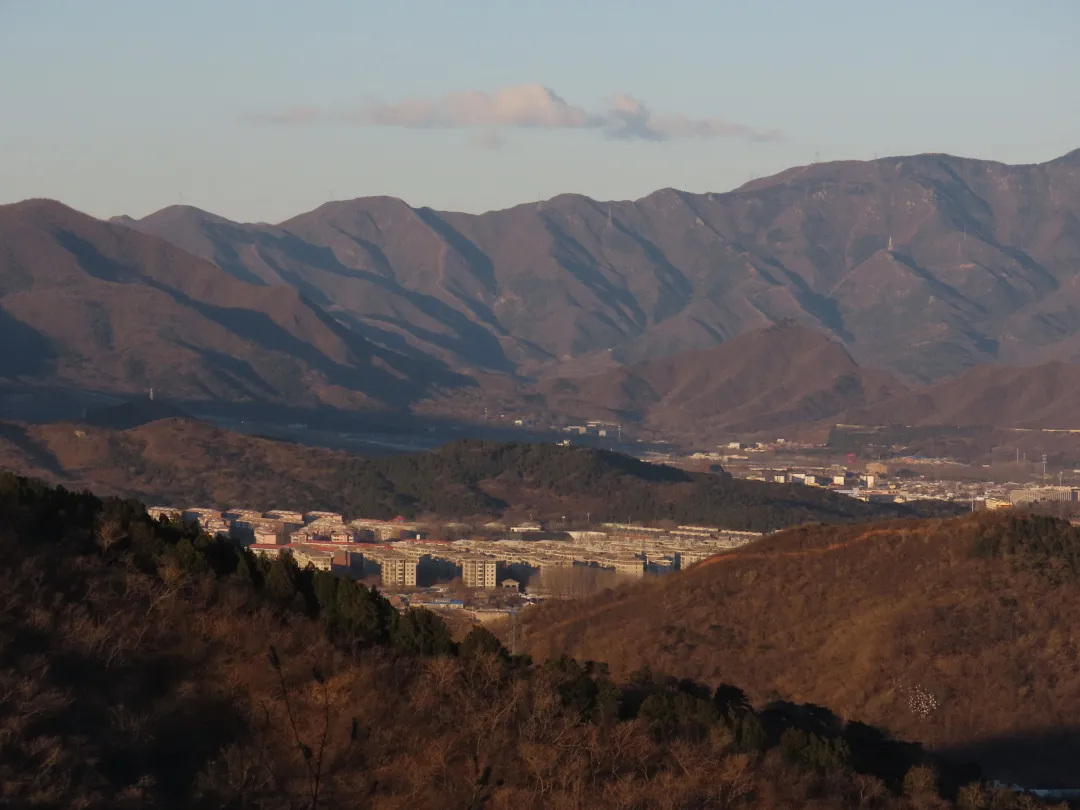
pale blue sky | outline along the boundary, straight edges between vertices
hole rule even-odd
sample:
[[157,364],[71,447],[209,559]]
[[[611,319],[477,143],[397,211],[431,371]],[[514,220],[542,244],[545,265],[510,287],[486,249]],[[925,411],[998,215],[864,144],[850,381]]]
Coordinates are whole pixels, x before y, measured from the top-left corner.
[[[333,199],[385,193],[413,204],[477,212],[571,191],[605,199],[635,198],[667,185],[694,191],[724,191],[757,176],[811,161],[933,151],[1014,162],[1043,162],[1080,146],[1080,1],[1064,0],[543,0],[0,0],[0,203],[35,196],[54,197],[95,215],[142,215],[174,202],[196,205],[235,219],[276,221]],[[444,101],[448,95],[540,84],[565,100],[565,109],[588,120],[579,126],[514,127],[521,109],[504,114]],[[674,134],[664,141],[613,138],[608,131],[616,94],[629,94],[657,115],[655,130]],[[683,134],[716,118],[781,137],[763,142],[721,130],[709,138]],[[441,127],[420,129],[381,125],[401,119],[403,109],[441,115]],[[257,118],[283,114],[298,121],[277,124]]]

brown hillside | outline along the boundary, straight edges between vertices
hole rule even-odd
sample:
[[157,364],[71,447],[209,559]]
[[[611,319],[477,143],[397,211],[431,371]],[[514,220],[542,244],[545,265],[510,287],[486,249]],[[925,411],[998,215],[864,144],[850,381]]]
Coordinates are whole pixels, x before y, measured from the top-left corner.
[[997,752],[991,757],[1006,779],[1023,770],[1028,783],[1044,774],[1038,766],[1080,754],[1075,744],[1023,747],[1033,733],[1074,728],[1080,701],[1080,532],[1063,522],[986,513],[946,520],[837,528],[805,527],[772,536],[742,550],[707,560],[686,572],[583,602],[543,606],[526,620],[529,650],[540,659],[563,653],[607,660],[617,673],[627,673],[645,664],[685,677],[755,684],[754,699],[776,698],[827,705],[847,717],[882,725],[942,749],[982,744]]
[[286,282],[360,333],[383,345],[434,355],[459,368],[530,373],[599,356],[632,363],[710,346],[788,318],[842,340],[860,364],[923,381],[942,379],[985,361],[1027,363],[1080,358],[1080,275],[1080,169],[1074,157],[1023,167],[930,154],[801,166],[723,194],[691,194],[665,188],[636,201],[599,202],[574,194],[477,216],[418,208],[384,197],[330,203],[272,227],[229,223],[202,212],[167,210],[135,224],[213,260],[235,275]]
[[73,488],[181,505],[276,507],[295,504],[297,508],[336,508],[332,494],[339,468],[351,457],[347,453],[236,434],[202,422],[183,419],[164,419],[127,430],[62,423],[39,425],[0,424],[0,467]]
[[883,373],[861,369],[841,345],[820,332],[796,326],[782,325],[749,333],[714,348],[683,353],[578,379],[555,378],[538,385],[550,410],[580,416],[601,408],[618,419],[632,418],[659,432],[688,436],[724,431],[758,431],[816,422],[906,391],[903,386]]
[[901,395],[848,415],[848,419],[859,424],[950,425],[961,426],[987,425],[998,427],[1068,429],[1080,428],[1080,365],[1056,362],[1028,367],[996,366],[977,367],[956,378],[917,392]]
[[377,590],[329,572],[299,569],[287,559],[257,558],[226,541],[153,521],[132,505],[49,488],[0,474],[0,617],[3,756],[0,761],[5,806],[132,810],[151,807],[182,808],[489,810],[623,810],[831,808],[1034,810],[1037,801],[977,782],[970,769],[951,767],[862,725],[822,723],[820,707],[754,710],[735,688],[673,682],[615,684],[601,665],[564,661],[541,667],[509,654],[491,633],[478,627],[456,643],[442,618],[419,608],[399,613]]
[[0,357],[0,375],[68,383],[111,392],[132,392],[151,387],[176,397],[268,400],[358,407],[418,395],[431,380],[408,380],[408,368],[395,369],[382,358],[387,353],[342,327],[288,286],[267,287],[242,281],[160,239],[83,215],[52,201],[39,200],[0,207],[0,332],[4,345],[19,348]]

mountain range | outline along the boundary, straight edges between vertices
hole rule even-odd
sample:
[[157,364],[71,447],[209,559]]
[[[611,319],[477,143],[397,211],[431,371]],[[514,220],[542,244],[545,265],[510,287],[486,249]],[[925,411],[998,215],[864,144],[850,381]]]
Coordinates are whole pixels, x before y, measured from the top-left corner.
[[984,362],[1029,363],[1080,356],[1080,150],[1048,163],[1020,166],[934,155],[809,165],[758,180],[727,194],[691,194],[667,188],[635,201],[600,202],[575,194],[479,215],[439,212],[382,196],[332,203],[273,226],[234,223],[193,208],[171,207],[126,225],[163,238],[247,281],[292,286],[354,331],[383,346],[435,356],[455,368],[533,375],[557,367],[632,363],[714,345],[787,318],[840,339],[859,363],[919,382],[937,381]]
[[[172,398],[270,402],[308,407],[410,409],[474,419],[482,407],[565,417],[612,418],[658,431],[751,432],[816,421],[954,422],[1071,427],[1074,423],[1067,397],[1080,344],[1080,150],[1044,164],[1016,166],[933,154],[802,166],[722,194],[693,194],[666,189],[635,201],[600,202],[575,194],[478,215],[439,212],[382,196],[335,202],[277,224],[237,223],[192,207],[172,206],[140,219],[122,216],[105,223],[50,201],[36,200],[0,207],[0,340],[19,349],[0,358],[0,376],[129,394],[154,387]],[[1029,393],[1001,401],[1006,377]]]
[[456,378],[437,363],[400,356],[349,330],[291,286],[257,284],[237,277],[169,243],[115,223],[103,222],[52,201],[36,200],[0,207],[0,342],[15,349],[0,356],[0,376],[65,383],[94,390],[132,394],[153,387],[175,397],[263,400],[355,408],[415,398],[440,381],[452,384]]

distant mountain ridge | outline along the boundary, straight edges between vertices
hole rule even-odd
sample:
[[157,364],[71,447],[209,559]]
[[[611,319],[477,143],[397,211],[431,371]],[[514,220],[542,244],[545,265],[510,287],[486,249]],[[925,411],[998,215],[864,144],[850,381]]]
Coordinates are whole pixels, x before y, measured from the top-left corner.
[[[242,224],[190,207],[172,206],[142,219],[95,220],[54,202],[33,200],[0,209],[0,340],[21,350],[0,357],[0,375],[128,395],[152,387],[178,398],[262,401],[310,407],[417,409],[469,421],[489,407],[633,421],[658,432],[752,432],[840,418],[905,423],[977,418],[998,425],[1074,423],[1052,372],[1026,375],[1028,409],[965,406],[961,387],[939,388],[970,368],[1080,362],[1080,160],[1072,153],[1045,164],[1020,166],[934,155],[800,166],[728,193],[698,195],[665,189],[633,202],[600,203],[575,194],[476,216],[414,208],[388,196],[329,203],[279,224]],[[990,392],[995,374],[971,372],[964,387]],[[786,343],[767,330],[778,323],[788,330]]]
[[0,342],[15,349],[0,355],[0,376],[64,383],[93,390],[132,394],[152,387],[174,398],[274,401],[350,408],[381,407],[412,400],[439,383],[453,385],[461,380],[430,360],[411,360],[375,344],[344,327],[292,286],[255,284],[233,276],[167,242],[117,224],[102,222],[53,201],[33,200],[0,208]]
[[613,363],[633,363],[710,346],[788,318],[840,340],[859,363],[921,382],[939,380],[985,362],[1025,363],[1080,359],[1080,163],[1075,152],[1048,163],[1018,166],[934,154],[800,166],[722,194],[693,194],[665,188],[636,201],[600,202],[575,194],[478,215],[433,211],[384,196],[330,203],[276,225],[234,223],[196,209],[173,207],[128,224],[164,238],[247,280],[290,284],[350,328],[387,348],[437,357],[454,368],[530,376],[566,362],[605,356]]

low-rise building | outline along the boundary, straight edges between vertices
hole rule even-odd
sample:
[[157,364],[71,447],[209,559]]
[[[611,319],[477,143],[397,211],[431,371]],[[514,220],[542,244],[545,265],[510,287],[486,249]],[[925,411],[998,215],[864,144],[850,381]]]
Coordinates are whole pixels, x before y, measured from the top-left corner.
[[511,533],[522,534],[543,532],[543,528],[541,524],[536,522],[524,522],[515,526],[511,526],[509,530]]

